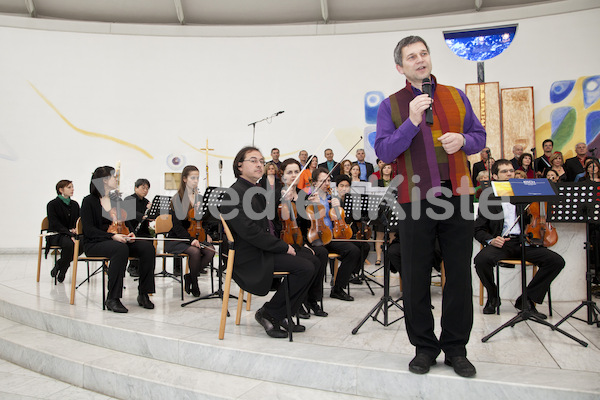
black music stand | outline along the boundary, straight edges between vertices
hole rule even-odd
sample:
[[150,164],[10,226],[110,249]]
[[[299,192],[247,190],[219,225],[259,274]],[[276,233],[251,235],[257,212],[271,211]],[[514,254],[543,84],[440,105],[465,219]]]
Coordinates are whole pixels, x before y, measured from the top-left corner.
[[[499,327],[491,333],[482,338],[482,342],[486,342],[492,337],[502,330],[507,327],[514,327],[517,323],[529,320],[546,326],[556,331],[586,347],[588,344],[565,331],[540,318],[536,315],[532,313],[527,295],[526,262],[526,233],[526,226],[524,222],[526,204],[537,201],[552,201],[557,199],[555,186],[545,179],[530,179],[528,180],[510,180],[510,184],[524,184],[525,181],[543,181],[551,187],[554,194],[539,194],[533,193],[535,189],[530,193],[526,195],[515,195],[499,197],[489,197],[492,199],[508,202],[515,205],[519,216],[520,231],[519,240],[521,251],[521,273],[522,293],[521,297],[522,301],[522,310],[517,313],[517,315]],[[504,182],[494,182],[497,183],[506,183]]]
[[[599,316],[600,310],[592,298],[591,246],[590,237],[590,226],[593,222],[597,227],[600,222],[600,184],[588,182],[590,183],[564,183],[559,186],[560,203],[552,205],[551,212],[551,219],[555,222],[565,222],[586,223],[586,240],[584,246],[586,253],[586,299],[554,326],[557,327],[569,318],[573,318],[585,322],[589,325],[595,324],[600,328],[600,323]],[[587,307],[587,321],[573,315],[583,307]],[[596,270],[600,265],[595,265]]]
[[[362,224],[366,224],[370,220],[369,216],[377,216],[379,212],[379,206],[382,200],[382,196],[362,194],[349,194],[345,195],[343,207],[346,215],[351,217],[353,220]],[[365,275],[364,263],[362,264],[359,279],[365,282],[372,295],[376,295],[369,284],[369,281],[383,287],[383,285],[371,278]],[[361,260],[365,257],[361,246]]]
[[156,195],[153,199],[149,213],[147,218],[150,220],[156,219],[159,215],[164,214],[168,214],[169,212],[171,201],[171,196]]
[[[390,322],[389,321],[388,311],[392,305],[404,312],[404,308],[397,302],[401,299],[395,300],[390,296],[390,261],[388,256],[389,242],[389,235],[391,228],[397,229],[399,222],[398,203],[392,194],[392,191],[388,190],[379,200],[377,205],[377,209],[382,211],[378,218],[384,227],[384,242],[383,247],[384,267],[384,282],[383,287],[384,291],[383,295],[378,302],[352,331],[355,335],[365,322],[370,318],[386,327],[404,318],[404,315]],[[381,311],[383,315],[383,322],[378,319],[378,316]]]
[[[180,307],[184,307],[195,302],[208,299],[223,298],[222,278],[222,274],[224,262],[223,259],[224,253],[222,248],[223,238],[223,228],[219,216],[220,214],[219,209],[224,195],[228,188],[218,187],[208,187],[206,190],[202,199],[202,205],[197,217],[205,222],[216,222],[219,227],[219,265],[217,269],[218,285],[218,289],[214,290],[212,275],[215,268],[211,267],[211,287],[212,293],[202,296],[187,302],[182,303]],[[230,298],[238,299],[236,296],[230,295]]]

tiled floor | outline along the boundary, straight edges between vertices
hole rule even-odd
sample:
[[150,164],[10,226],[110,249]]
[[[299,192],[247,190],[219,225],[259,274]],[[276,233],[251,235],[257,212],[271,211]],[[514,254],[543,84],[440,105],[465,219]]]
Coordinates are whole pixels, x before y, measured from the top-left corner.
[[[50,277],[51,260],[43,261],[41,283],[35,283],[36,254],[0,254],[0,290],[5,287],[15,291],[37,296],[40,307],[72,310],[71,315],[97,319],[103,323],[125,323],[129,321],[150,326],[155,322],[167,323],[175,332],[213,332],[216,338],[221,304],[220,299],[205,300],[183,308],[179,297],[179,286],[170,279],[156,278],[157,293],[151,298],[157,307],[153,310],[144,310],[136,304],[137,283],[127,274],[123,302],[130,312],[121,316],[110,312],[98,312],[101,308],[101,285],[99,277],[92,278],[91,282],[77,290],[75,307],[69,308],[70,274],[64,284],[54,285]],[[583,371],[594,373],[600,378],[600,329],[572,319],[561,325],[564,330],[589,343],[587,348],[544,326],[529,322],[517,324],[514,328],[507,328],[483,344],[480,339],[514,316],[516,311],[510,302],[503,301],[501,315],[483,315],[476,296],[474,298],[475,320],[468,348],[469,359],[475,364],[526,367],[537,367],[554,370]],[[324,308],[330,315],[326,318],[312,317],[304,322],[308,331],[294,335],[295,342],[345,349],[371,350],[388,354],[382,363],[394,363],[397,356],[413,356],[414,350],[407,337],[403,320],[385,327],[369,318],[356,335],[351,332],[374,306],[382,295],[381,287],[372,284],[375,295],[371,294],[365,285],[352,285],[351,293],[355,298],[355,302],[345,302],[328,298],[328,283],[326,283]],[[21,395],[14,398],[107,398],[101,395],[70,386],[5,362],[0,362],[0,399]],[[232,319],[228,321],[227,334],[254,338],[250,342],[259,346],[267,346],[275,340],[267,337],[262,329],[254,320],[254,312],[266,299],[254,296],[251,313],[244,311],[241,326],[234,326]],[[547,320],[554,324],[579,303],[573,302],[553,302],[554,316]],[[433,311],[438,329],[441,305],[441,288],[432,285]],[[397,276],[392,276],[391,294],[395,299],[400,295]],[[202,276],[200,286],[203,294],[210,291],[209,276]],[[389,320],[401,317],[402,313],[392,307]],[[85,264],[80,264],[78,282],[85,276]],[[547,312],[547,304],[537,307],[540,311]],[[382,280],[381,271],[375,273],[376,280]],[[34,379],[35,385],[23,383],[28,379]],[[85,316],[87,309],[93,310],[93,316]],[[578,315],[585,319],[585,313],[581,310]],[[232,301],[230,311],[236,309]],[[368,266],[367,270],[373,270],[374,266]]]

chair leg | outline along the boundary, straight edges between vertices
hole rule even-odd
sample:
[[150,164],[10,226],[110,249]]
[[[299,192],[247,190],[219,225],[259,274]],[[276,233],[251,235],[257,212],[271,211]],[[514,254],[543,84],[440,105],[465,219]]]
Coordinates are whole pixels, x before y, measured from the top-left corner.
[[241,316],[243,305],[244,294],[244,290],[240,288],[239,293],[237,305],[237,309],[235,323],[236,325],[240,325],[241,320]]
[[293,330],[292,325],[293,327],[291,308],[290,300],[289,293],[290,295],[289,282],[289,276],[284,277],[285,283],[284,289],[285,289],[286,306],[288,325],[288,329],[289,341],[292,342],[293,340]]
[[247,294],[246,306],[246,310],[249,311],[251,310],[251,304],[252,294],[250,293]]
[[484,293],[483,289],[483,285],[480,279],[479,292],[479,305],[482,306],[483,306],[483,293]]
[[106,310],[106,287],[105,276],[105,271],[108,267],[105,261],[103,261],[102,264],[102,270],[101,274],[102,284],[102,295],[103,293],[102,302],[102,306],[103,310]]
[[548,292],[548,300],[549,316],[551,316],[553,315],[552,310],[551,291],[551,290],[549,287]]
[[223,301],[221,315],[220,325],[218,338],[221,340],[224,338],[226,321],[228,310],[228,304],[230,293],[230,289],[232,277],[233,261],[235,251],[231,248],[228,253],[228,260],[227,265],[226,276],[224,286]]
[[72,305],[74,304],[74,300],[76,287],[76,283],[77,269],[79,253],[80,241],[76,239],[74,249],[74,254],[72,270],[71,294],[70,299],[70,304]]
[[[184,287],[183,268],[181,268],[180,271],[180,280],[181,286],[180,284],[181,290],[181,299],[183,302],[184,298]],[[175,264],[175,260],[178,258],[173,258]],[[181,261],[183,261],[183,258],[180,258]]]
[[441,284],[442,290],[443,290],[445,286],[446,280],[445,269],[443,261],[441,264]]
[[43,236],[40,235],[39,240],[38,262],[37,265],[37,275],[36,282],[39,282],[40,280],[41,261],[43,244]]
[[[497,293],[499,300],[500,298],[500,279],[499,281],[500,275],[500,268],[499,264],[496,264],[496,275],[497,289]],[[497,315],[500,315],[500,306],[498,306],[496,311]]]

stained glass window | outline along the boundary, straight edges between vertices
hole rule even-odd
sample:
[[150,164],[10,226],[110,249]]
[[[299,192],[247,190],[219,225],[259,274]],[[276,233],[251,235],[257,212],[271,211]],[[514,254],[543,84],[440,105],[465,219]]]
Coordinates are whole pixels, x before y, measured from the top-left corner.
[[512,42],[516,33],[517,25],[506,26],[463,31],[454,31],[444,32],[444,36],[446,43],[453,53],[462,58],[474,61],[484,61],[495,57],[503,52]]

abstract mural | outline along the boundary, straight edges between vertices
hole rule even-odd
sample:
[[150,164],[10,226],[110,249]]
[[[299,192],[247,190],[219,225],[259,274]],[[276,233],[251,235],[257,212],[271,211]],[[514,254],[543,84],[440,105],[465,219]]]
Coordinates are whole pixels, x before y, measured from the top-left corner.
[[581,77],[575,80],[562,80],[554,82],[550,88],[549,97],[551,104],[539,111],[537,120],[536,137],[536,145],[541,148],[542,141],[550,137],[554,142],[554,150],[563,152],[566,158],[574,156],[574,148],[577,142],[586,142],[590,148],[600,148],[600,74],[595,76]]

